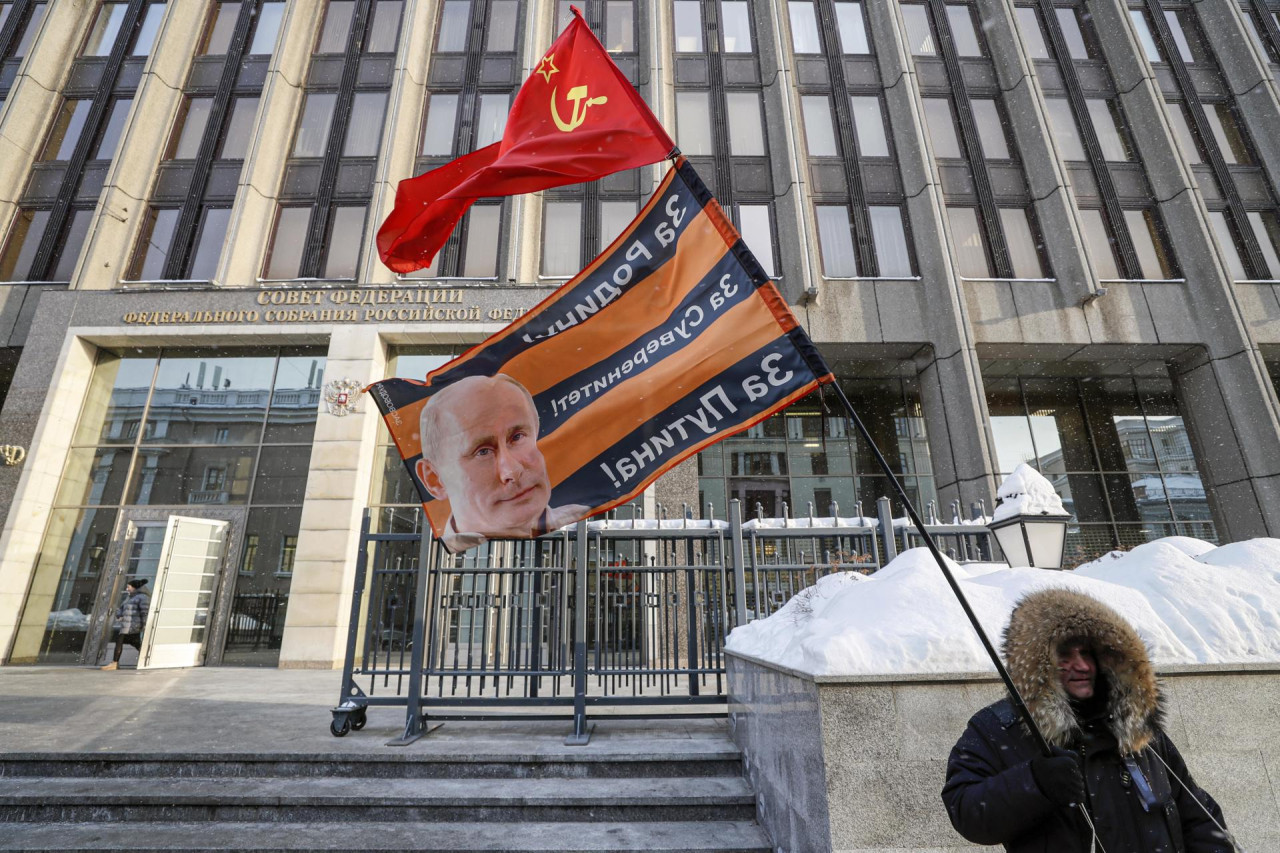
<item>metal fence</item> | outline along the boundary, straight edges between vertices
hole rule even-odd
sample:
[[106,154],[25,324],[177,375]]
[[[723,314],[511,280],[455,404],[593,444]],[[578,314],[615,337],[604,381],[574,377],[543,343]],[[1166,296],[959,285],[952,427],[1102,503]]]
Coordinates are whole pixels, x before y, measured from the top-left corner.
[[[887,499],[880,501],[878,518],[754,520],[742,523],[738,501],[731,502],[730,520],[614,519],[590,522],[537,539],[492,541],[456,556],[416,533],[373,533],[366,513],[356,571],[341,698],[331,727],[335,736],[364,727],[368,705],[406,706],[405,744],[421,735],[429,720],[503,716],[572,718],[571,743],[588,739],[587,708],[609,706],[613,715],[650,716],[718,712],[726,700],[724,643],[733,627],[774,613],[795,594],[832,571],[873,572],[911,541],[890,516]],[[937,525],[936,536],[954,535],[964,544],[963,559],[989,558],[994,540],[983,526]]]

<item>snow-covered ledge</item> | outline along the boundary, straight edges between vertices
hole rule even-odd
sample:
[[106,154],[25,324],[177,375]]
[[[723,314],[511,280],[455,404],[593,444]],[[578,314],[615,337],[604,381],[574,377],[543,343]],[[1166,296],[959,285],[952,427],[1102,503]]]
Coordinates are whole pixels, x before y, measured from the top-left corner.
[[[948,753],[971,715],[1004,691],[928,552],[911,550],[873,576],[832,576],[798,596],[771,617],[734,631],[727,643],[731,725],[756,792],[760,817],[780,851],[977,851],[952,831],[939,798]],[[1256,540],[1216,548],[1198,540],[1166,539],[1063,573],[1001,565],[952,567],[986,630],[997,642],[1014,602],[1026,591],[1048,585],[1072,586],[1101,598],[1129,618],[1150,647],[1170,705],[1167,726],[1199,781],[1219,799],[1240,842],[1249,850],[1280,850],[1280,540]]]

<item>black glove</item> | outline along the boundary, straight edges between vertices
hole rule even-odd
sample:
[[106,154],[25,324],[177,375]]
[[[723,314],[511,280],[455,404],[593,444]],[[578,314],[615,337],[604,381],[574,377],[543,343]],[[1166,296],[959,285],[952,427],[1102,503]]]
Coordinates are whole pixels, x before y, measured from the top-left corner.
[[1035,782],[1045,796],[1058,805],[1067,806],[1083,802],[1085,794],[1085,785],[1082,773],[1077,759],[1073,753],[1056,747],[1052,757],[1041,756],[1031,760],[1030,767]]

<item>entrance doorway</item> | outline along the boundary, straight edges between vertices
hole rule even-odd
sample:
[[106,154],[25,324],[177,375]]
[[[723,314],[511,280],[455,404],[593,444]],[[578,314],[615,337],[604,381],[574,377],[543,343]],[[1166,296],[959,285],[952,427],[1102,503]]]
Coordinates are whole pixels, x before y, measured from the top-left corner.
[[[235,560],[244,526],[245,510],[236,508],[163,510],[139,507],[122,513],[107,564],[116,570],[104,573],[97,594],[97,604],[82,658],[82,663],[101,663],[110,658],[119,629],[114,615],[127,594],[126,585],[130,579],[147,578],[146,590],[151,599],[140,653],[135,654],[137,668],[186,667],[219,664],[229,618]],[[134,663],[134,650],[126,645],[120,661],[124,666]]]

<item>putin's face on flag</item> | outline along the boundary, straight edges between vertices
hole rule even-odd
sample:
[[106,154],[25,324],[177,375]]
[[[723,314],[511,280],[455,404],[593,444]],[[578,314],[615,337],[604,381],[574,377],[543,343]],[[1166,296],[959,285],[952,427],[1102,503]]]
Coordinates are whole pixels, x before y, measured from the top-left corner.
[[472,376],[453,383],[431,396],[419,419],[423,456],[416,466],[419,478],[434,498],[449,501],[452,514],[451,525],[457,532],[480,534],[490,538],[527,537],[539,529],[550,498],[551,488],[543,455],[537,446],[539,420],[531,395],[520,383],[504,374],[492,377]]

